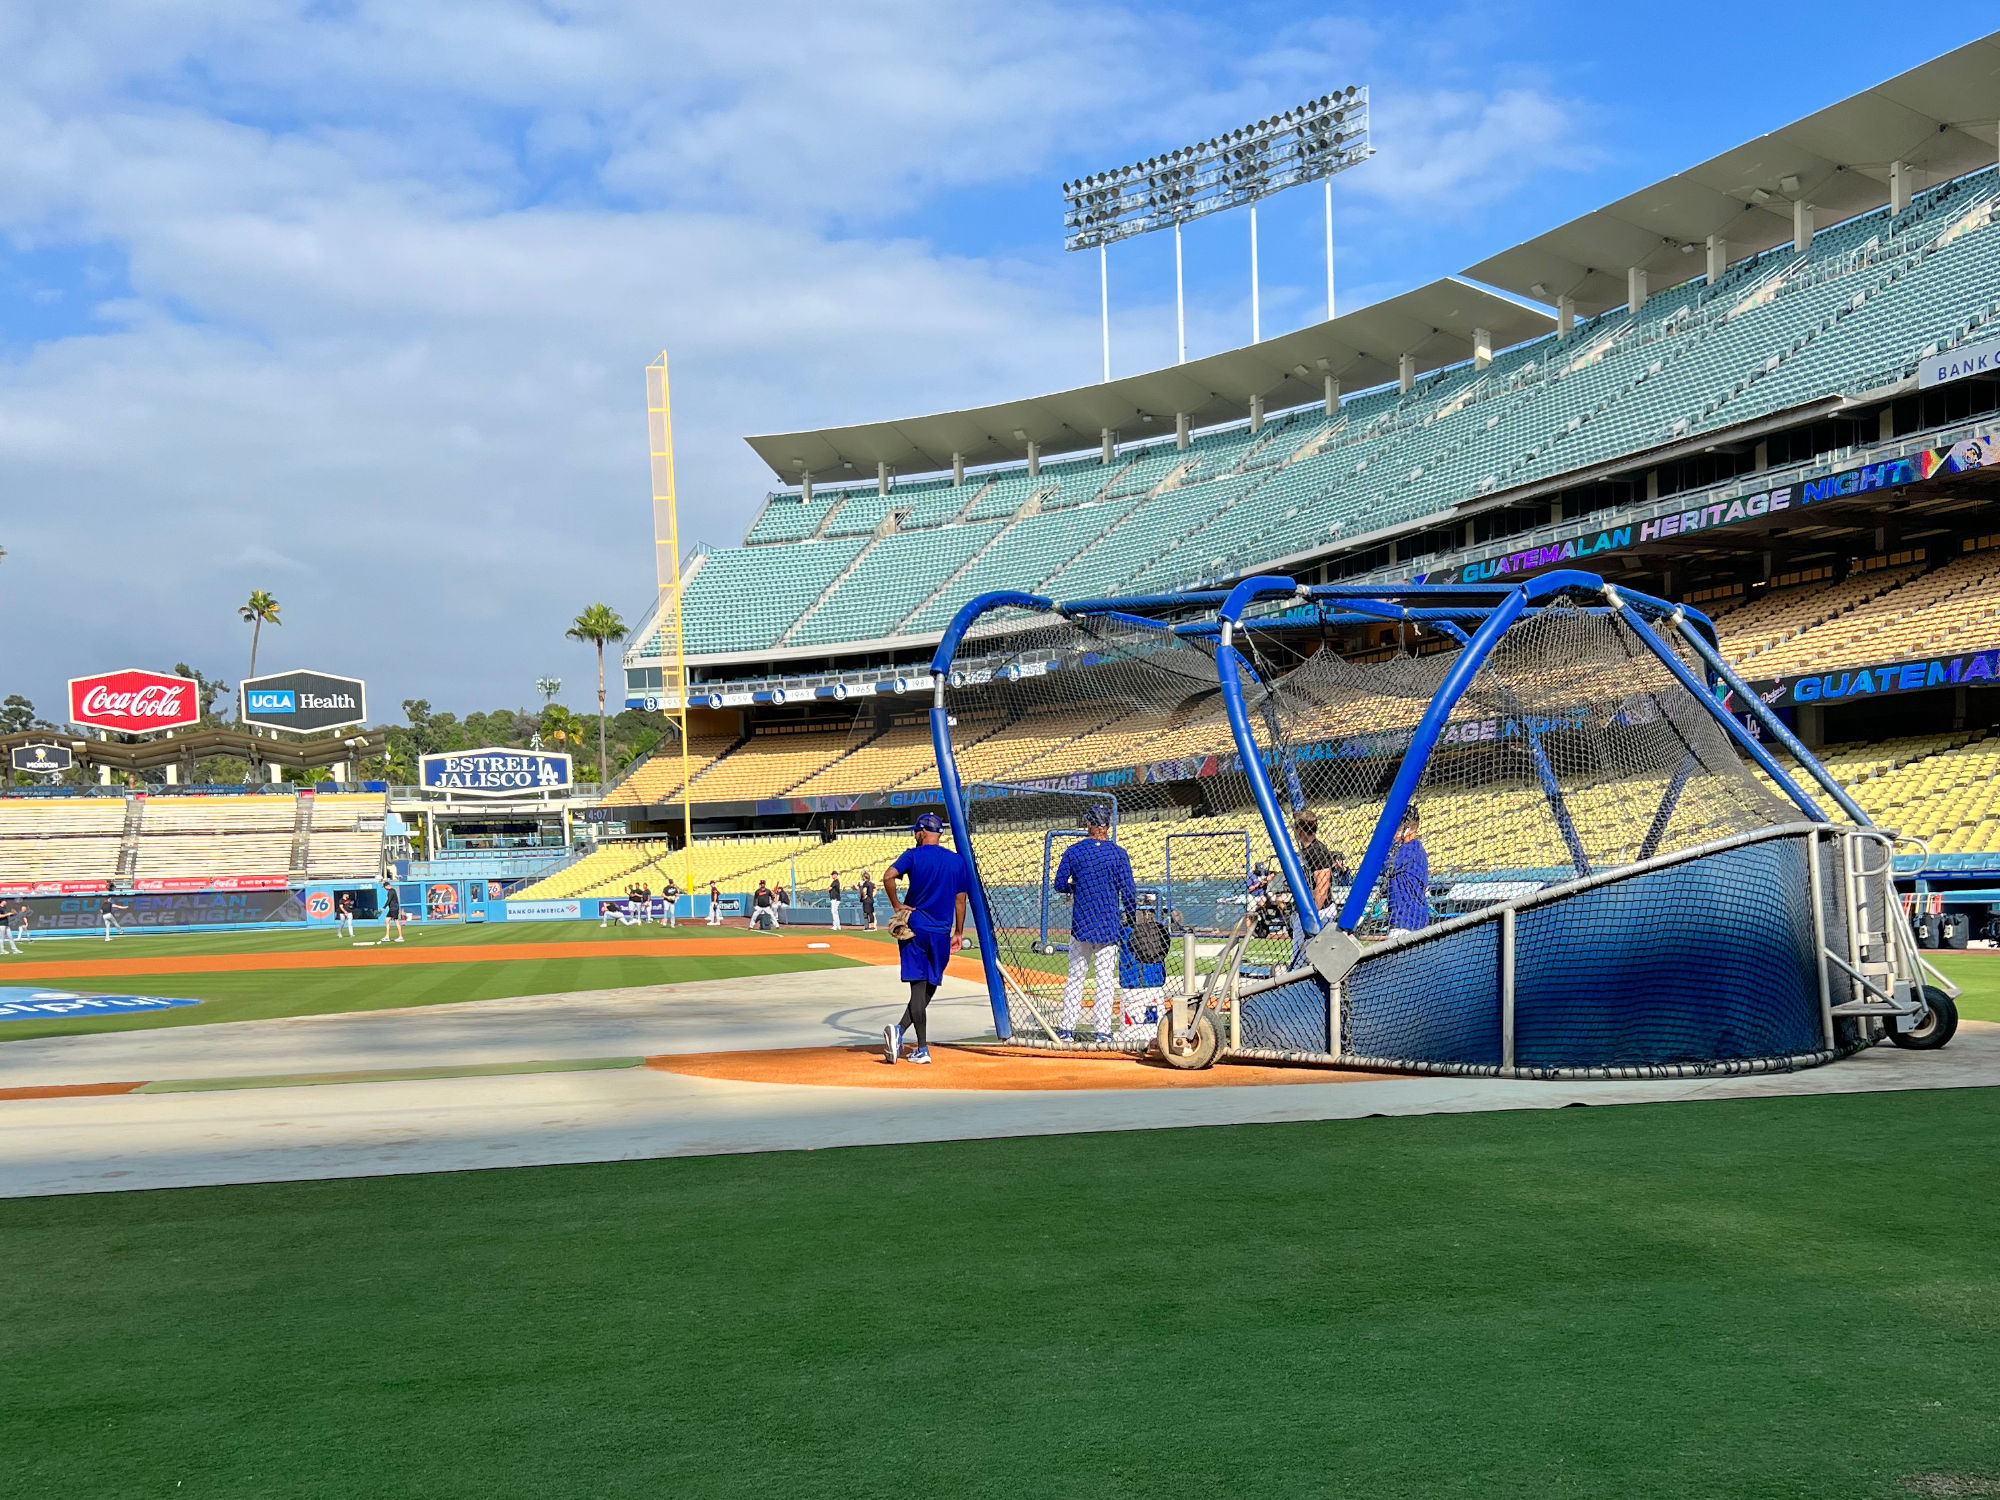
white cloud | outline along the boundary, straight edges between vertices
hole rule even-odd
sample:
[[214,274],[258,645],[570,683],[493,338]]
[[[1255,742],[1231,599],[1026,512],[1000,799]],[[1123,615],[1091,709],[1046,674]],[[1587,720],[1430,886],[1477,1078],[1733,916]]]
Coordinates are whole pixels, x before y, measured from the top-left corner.
[[1578,106],[1531,87],[1508,87],[1487,95],[1463,89],[1388,94],[1371,108],[1372,134],[1380,154],[1353,175],[1353,188],[1401,212],[1422,211],[1457,216],[1513,194],[1529,177],[1552,170],[1583,170],[1601,161],[1602,151],[1581,137]]
[[[233,608],[253,586],[285,597],[284,658],[370,676],[382,711],[407,695],[462,709],[529,700],[536,674],[569,671],[562,625],[594,597],[642,614],[651,590],[641,368],[662,346],[672,348],[685,537],[733,543],[770,480],[740,436],[1006,398],[1084,380],[1095,369],[1096,307],[1046,266],[947,254],[894,228],[934,195],[1047,173],[1073,139],[1144,150],[1324,87],[1373,44],[1367,28],[1321,23],[1233,57],[1195,22],[1120,9],[1012,4],[684,7],[448,2],[428,5],[13,6],[0,13],[0,232],[13,247],[113,250],[126,275],[68,334],[10,348],[0,370],[0,619],[16,689],[52,703],[63,676],[126,660],[187,660],[227,676],[247,646]],[[1531,89],[1441,92],[1421,110],[1429,136],[1387,109],[1379,87],[1377,112],[1413,162],[1365,168],[1384,212],[1443,194],[1472,202],[1514,161],[1572,148],[1574,110]]]

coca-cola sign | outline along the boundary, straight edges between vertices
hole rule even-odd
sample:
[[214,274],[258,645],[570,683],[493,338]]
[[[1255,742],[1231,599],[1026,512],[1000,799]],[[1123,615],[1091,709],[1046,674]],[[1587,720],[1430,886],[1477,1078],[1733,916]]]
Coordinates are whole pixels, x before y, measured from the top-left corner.
[[144,733],[186,726],[199,722],[198,684],[193,680],[139,669],[129,669],[69,680],[69,717],[73,723],[128,733]]

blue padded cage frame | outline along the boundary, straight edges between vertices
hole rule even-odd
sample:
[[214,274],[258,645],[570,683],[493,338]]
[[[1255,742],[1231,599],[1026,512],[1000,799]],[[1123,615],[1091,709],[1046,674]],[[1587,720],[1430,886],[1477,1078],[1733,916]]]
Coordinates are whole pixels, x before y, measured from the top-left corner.
[[[1858,827],[1873,828],[1868,816],[1721,657],[1708,616],[1577,570],[1558,570],[1512,585],[1304,584],[1283,575],[1252,576],[1231,588],[1068,602],[1013,590],[982,594],[961,607],[934,652],[931,729],[946,809],[956,829],[969,827],[949,731],[945,691],[968,632],[985,614],[1018,608],[1077,619],[1105,617],[1216,639],[1216,664],[1227,721],[1258,811],[1290,889],[1307,890],[1284,808],[1244,700],[1243,679],[1258,680],[1250,661],[1235,645],[1247,612],[1259,604],[1286,597],[1310,619],[1418,622],[1444,629],[1464,643],[1430,702],[1402,758],[1334,925],[1351,933],[1361,922],[1403,816],[1445,731],[1452,710],[1510,626],[1539,609],[1563,602],[1613,611],[1811,824],[1831,825],[1830,816],[1722,703],[1732,694],[1764,730],[1793,756],[1818,790]],[[998,1037],[1010,1037],[1004,975],[970,837],[957,839],[971,881],[970,900]],[[1662,630],[1684,642],[1703,666],[1697,677],[1661,635]],[[1685,779],[1674,778],[1655,822],[1662,831]],[[1320,915],[1303,902],[1297,912],[1309,938],[1320,930]],[[1590,876],[1574,837],[1568,838],[1580,880]],[[1557,792],[1551,804],[1560,828],[1567,820]]]

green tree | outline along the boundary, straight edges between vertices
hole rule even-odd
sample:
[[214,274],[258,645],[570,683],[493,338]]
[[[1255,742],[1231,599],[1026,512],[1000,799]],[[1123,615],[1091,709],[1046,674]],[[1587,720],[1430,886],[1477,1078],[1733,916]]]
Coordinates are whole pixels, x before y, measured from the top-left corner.
[[173,675],[193,679],[197,684],[201,727],[213,727],[220,723],[220,712],[216,705],[218,700],[227,698],[231,688],[226,682],[206,674],[184,662],[176,662],[173,668]]
[[580,721],[574,713],[562,705],[551,702],[544,707],[537,728],[545,746],[552,747],[559,751],[566,750],[580,740],[582,732]]
[[253,637],[250,651],[248,676],[254,678],[256,674],[256,661],[262,623],[280,624],[281,603],[267,591],[259,589],[252,592],[246,602],[238,610],[239,616],[253,627]]
[[608,781],[606,738],[604,653],[606,645],[622,640],[626,636],[628,627],[611,607],[600,602],[591,604],[577,617],[565,634],[567,638],[594,645],[596,650],[600,787]]
[[0,733],[12,733],[25,731],[35,727],[38,722],[32,702],[23,695],[11,693],[0,705]]

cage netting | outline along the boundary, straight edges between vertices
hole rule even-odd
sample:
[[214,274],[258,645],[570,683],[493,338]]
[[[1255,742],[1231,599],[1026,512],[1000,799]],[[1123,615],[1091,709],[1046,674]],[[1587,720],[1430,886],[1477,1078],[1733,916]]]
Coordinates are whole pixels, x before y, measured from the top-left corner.
[[[1007,634],[952,672],[946,695],[971,847],[989,898],[1011,1021],[1018,1039],[1138,1049],[1153,1038],[1157,1009],[1228,963],[1239,971],[1229,1045],[1236,1052],[1487,1070],[1502,1064],[1499,921],[1451,921],[1523,899],[1510,973],[1510,1065],[1559,1071],[1799,1056],[1819,1047],[1819,1002],[1809,974],[1812,938],[1803,838],[1784,841],[1800,815],[1618,613],[1601,605],[1555,602],[1525,614],[1505,632],[1448,715],[1411,802],[1428,866],[1426,925],[1445,927],[1374,946],[1342,985],[1330,988],[1304,965],[1298,929],[1268,915],[1299,899],[1288,891],[1226,717],[1213,627],[1165,628],[1125,617],[1013,614]],[[1433,624],[1374,654],[1341,654],[1313,612],[1288,601],[1238,629],[1236,665],[1252,735],[1283,818],[1313,817],[1331,883],[1322,900],[1328,922],[1339,915],[1415,731],[1465,645]],[[1055,872],[1094,816],[1107,818],[1130,859],[1136,892],[1121,939],[1113,1021],[1100,1026],[1091,944],[1077,942]],[[1536,907],[1534,892],[1686,853],[1691,863],[1591,887]],[[1363,894],[1360,933],[1380,937],[1392,922],[1380,887]],[[1166,932],[1166,952],[1131,939],[1150,913]],[[1751,852],[1706,854],[1708,845],[1771,834]]]
[[[1152,1041],[1159,1006],[1209,976],[1250,906],[1250,892],[1275,862],[1226,720],[1213,641],[1121,619],[1095,617],[1075,622],[1051,615],[951,674],[946,696],[958,773],[965,788],[968,836],[988,899],[1016,1039],[1050,1041],[1063,1029],[1076,1044],[1137,1050]],[[1098,975],[1072,943],[1073,899],[1053,889],[1064,851],[1083,840],[1093,806],[1115,822],[1112,839],[1130,858],[1135,900],[1121,919],[1115,1002],[1108,1027],[1098,1031]],[[1293,952],[1288,934],[1251,939],[1251,968],[1275,972]],[[1161,930],[1133,941],[1133,928],[1149,922]],[[1063,1025],[1066,1007],[1078,1024]]]
[[[1611,610],[1558,603],[1524,616],[1507,630],[1452,711],[1413,800],[1440,912],[1467,911],[1534,885],[1585,875],[1796,819],[1795,809],[1740,757],[1725,730]],[[1240,642],[1271,686],[1252,692],[1250,717],[1281,801],[1314,810],[1322,840],[1344,865],[1359,859],[1418,722],[1464,648],[1459,645],[1354,662],[1322,648],[1281,670],[1298,648],[1269,627],[1252,625]]]

